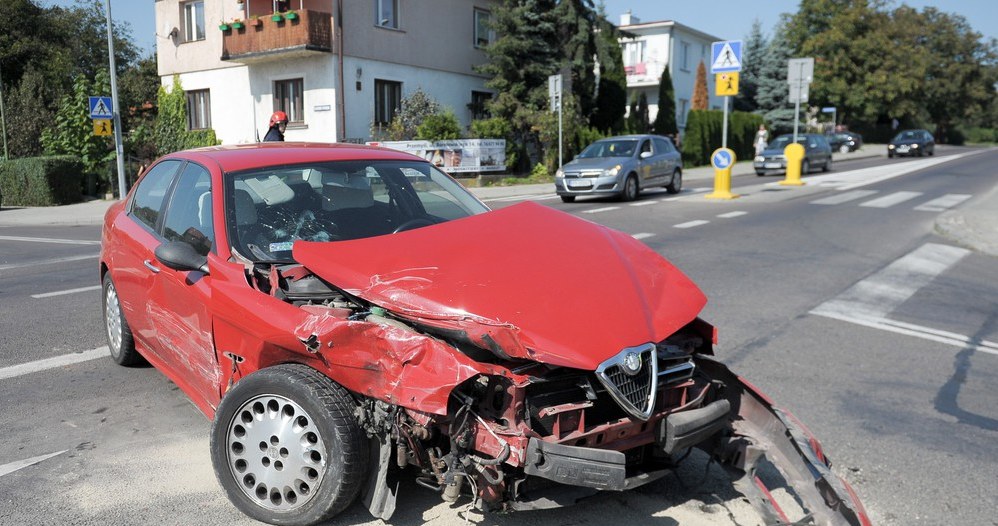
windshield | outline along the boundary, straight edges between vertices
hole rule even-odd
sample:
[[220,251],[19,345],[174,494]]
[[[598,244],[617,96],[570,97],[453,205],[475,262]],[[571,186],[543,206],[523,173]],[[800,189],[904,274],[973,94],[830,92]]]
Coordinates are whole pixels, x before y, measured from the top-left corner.
[[905,140],[917,140],[921,138],[921,133],[917,131],[907,130],[909,131],[904,131],[895,136],[892,142],[895,142]]
[[259,261],[291,261],[292,245],[298,240],[329,242],[364,238],[394,233],[482,213],[488,210],[455,181],[428,163],[416,161],[375,161],[326,162],[304,165],[269,167],[231,174],[226,177],[226,222],[232,249],[248,259]]
[[578,158],[600,158],[623,157],[628,157],[632,156],[637,144],[637,140],[606,140],[595,142],[589,146],[578,155]]
[[[793,142],[793,135],[781,135],[768,144],[768,149],[784,149],[788,145]],[[797,139],[797,143],[802,144],[806,144],[807,138],[805,135],[798,135]]]

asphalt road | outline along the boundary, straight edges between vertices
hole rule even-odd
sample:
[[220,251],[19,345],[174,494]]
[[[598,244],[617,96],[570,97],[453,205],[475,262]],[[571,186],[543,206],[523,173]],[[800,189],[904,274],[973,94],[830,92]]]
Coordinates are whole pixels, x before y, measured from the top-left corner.
[[[744,197],[720,202],[702,198],[709,182],[691,180],[679,197],[653,190],[631,204],[591,198],[565,205],[552,195],[529,198],[637,236],[693,278],[710,298],[703,316],[720,328],[719,357],[803,420],[821,440],[837,471],[854,485],[876,525],[997,525],[998,397],[998,260],[959,248],[933,233],[933,219],[946,209],[962,206],[998,184],[998,152],[951,149],[930,160],[876,159],[838,163],[831,174],[810,176],[806,187],[790,189],[773,184],[780,178],[735,177],[734,190]],[[121,369],[104,357],[27,373],[10,367],[100,348],[104,343],[95,257],[100,227],[18,227],[0,227],[0,448],[0,524],[254,524],[231,507],[213,477],[207,450],[208,422],[167,379],[152,368]],[[460,524],[467,517],[478,524],[606,524],[607,518],[637,524],[755,524],[743,518],[745,505],[719,482],[718,474],[694,463],[678,478],[670,477],[633,493],[605,495],[566,510],[487,516],[442,504],[437,496],[410,483],[403,485],[398,511],[391,524]],[[377,524],[361,506],[354,505],[336,524]],[[919,170],[867,184],[901,166]],[[497,209],[522,199],[510,198],[487,203]]]

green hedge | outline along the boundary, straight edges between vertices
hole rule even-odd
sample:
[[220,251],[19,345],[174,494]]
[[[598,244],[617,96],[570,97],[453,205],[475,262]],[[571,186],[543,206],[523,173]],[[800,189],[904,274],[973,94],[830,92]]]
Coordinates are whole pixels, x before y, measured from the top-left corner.
[[[723,126],[723,112],[718,110],[691,110],[688,114],[684,137],[682,142],[683,164],[690,167],[710,164],[710,155],[717,149],[721,147]],[[738,160],[751,160],[754,155],[753,141],[760,124],[763,124],[763,117],[753,113],[733,111],[729,115],[727,146],[734,151]]]
[[0,193],[3,199],[3,204],[10,206],[48,206],[74,203],[82,200],[82,188],[84,183],[83,166],[79,159],[71,156],[50,156],[46,157],[22,158],[0,162]]

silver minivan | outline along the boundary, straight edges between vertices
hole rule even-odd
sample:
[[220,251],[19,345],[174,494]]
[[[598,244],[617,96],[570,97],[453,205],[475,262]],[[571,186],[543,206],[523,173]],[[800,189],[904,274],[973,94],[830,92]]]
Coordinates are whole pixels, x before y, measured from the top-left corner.
[[662,186],[670,193],[679,193],[682,186],[682,164],[681,155],[669,138],[655,135],[629,135],[606,138],[592,143],[570,162],[557,171],[555,181],[556,192],[565,203],[573,202],[577,196],[614,195],[625,201],[635,200],[640,191],[649,187]]

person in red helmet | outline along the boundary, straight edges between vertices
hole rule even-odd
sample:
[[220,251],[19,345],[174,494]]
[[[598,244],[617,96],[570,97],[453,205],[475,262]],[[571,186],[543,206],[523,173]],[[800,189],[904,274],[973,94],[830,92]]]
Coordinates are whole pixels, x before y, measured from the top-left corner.
[[284,134],[289,119],[286,113],[282,111],[275,111],[272,115],[270,119],[269,129],[264,139],[264,142],[284,142]]

